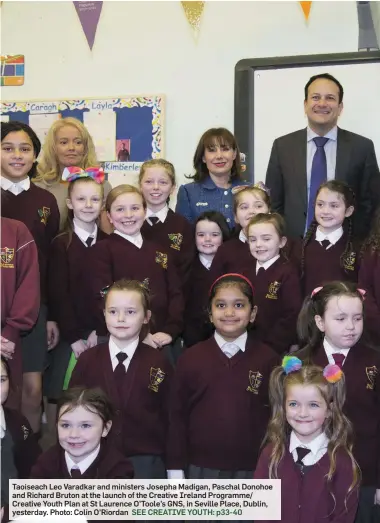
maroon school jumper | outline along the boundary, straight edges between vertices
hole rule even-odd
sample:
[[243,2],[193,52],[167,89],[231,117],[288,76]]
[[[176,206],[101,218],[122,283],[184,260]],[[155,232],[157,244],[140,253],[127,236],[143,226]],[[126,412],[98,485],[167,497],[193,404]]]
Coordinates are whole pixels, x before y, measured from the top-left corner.
[[[167,405],[172,368],[163,353],[141,342],[136,349],[126,373],[122,397],[119,394],[113,376],[113,372],[108,343],[97,346],[81,354],[75,367],[70,382],[70,387],[81,386],[88,388],[100,387],[104,390],[116,409],[112,429],[107,437],[125,456],[144,455],[165,456],[165,445],[168,420]],[[164,373],[164,378],[162,382],[158,383],[158,369]]]
[[161,245],[165,252],[171,252],[173,261],[182,285],[186,284],[189,278],[193,260],[195,255],[194,227],[188,220],[181,215],[169,209],[167,216],[164,222],[158,221],[155,225],[151,225],[148,221],[149,218],[144,221],[141,231],[143,238],[152,241]]
[[[358,253],[354,251],[345,269],[341,267],[340,258],[345,249],[347,237],[344,233],[336,244],[327,249],[323,246],[313,237],[305,248],[304,273],[302,280],[303,295],[308,296],[316,288],[332,281],[349,281],[356,282],[358,273]],[[293,248],[292,259],[300,267],[301,246],[303,241],[299,241],[297,248]]]
[[297,343],[296,323],[302,304],[301,284],[297,267],[280,256],[269,268],[260,270],[256,275],[256,261],[253,269],[246,274],[252,282],[254,287],[254,301],[258,308],[257,316],[254,325],[258,338],[271,347],[280,354],[288,351],[291,345]]
[[193,263],[190,278],[185,288],[185,295],[186,303],[184,319],[184,330],[183,337],[186,347],[189,347],[207,339],[212,335],[212,326],[210,322],[208,312],[209,292],[212,282],[210,272],[202,263],[197,255]]
[[[86,286],[86,280],[85,276],[92,261],[92,247],[85,246],[78,236],[73,231],[71,244],[67,247],[68,234],[64,233],[55,238],[50,246],[48,277],[48,286],[49,304],[59,326],[61,338],[71,344],[81,339],[87,339],[92,324],[88,306],[89,292]],[[109,237],[98,228],[96,241],[100,241]]]
[[38,316],[40,301],[40,292],[38,258],[38,254],[35,242],[24,223],[6,218],[1,218],[1,322],[2,336],[15,343],[15,350],[12,359],[8,360],[11,372],[12,386],[7,404],[16,408],[20,406],[22,381],[22,359],[20,343],[20,333],[32,329]]
[[250,271],[256,262],[250,252],[249,246],[247,242],[243,242],[238,238],[233,238],[223,243],[218,249],[213,260],[210,272],[212,281],[224,274],[229,273],[239,273],[245,275],[249,269]]
[[366,294],[364,303],[365,321],[365,327],[368,331],[373,341],[376,345],[380,345],[380,251],[374,252],[366,252],[361,262],[359,274],[359,288],[366,290]]
[[164,332],[175,338],[181,333],[183,325],[184,301],[178,276],[170,255],[159,245],[144,239],[141,249],[119,235],[113,233],[107,239],[96,243],[91,252],[91,265],[89,269],[89,284],[91,288],[93,319],[93,327],[96,331],[98,336],[103,336],[107,335],[103,311],[103,300],[99,291],[122,278],[132,279],[147,283],[151,294],[151,308],[152,312],[151,327],[151,333]]
[[[281,479],[281,523],[354,523],[358,502],[358,486],[348,495],[353,478],[352,464],[348,455],[342,451],[338,451],[336,458],[336,469],[332,481],[328,482],[326,478],[330,465],[328,452],[315,464],[307,468],[303,476],[295,463],[292,455],[287,447],[285,454],[278,467],[278,479]],[[272,446],[268,445],[263,450],[258,461],[254,475],[254,479],[269,479],[269,465]],[[264,521],[254,519],[256,523],[264,523]],[[276,523],[272,520],[266,520],[265,523]]]
[[[54,237],[58,234],[60,217],[57,202],[54,196],[48,191],[37,186],[31,182],[30,187],[27,191],[22,191],[17,197],[9,191],[4,191],[2,198],[2,207],[1,212],[2,216],[23,222],[27,227],[35,240],[38,251],[39,267],[40,273],[41,299],[42,303],[46,303],[47,293],[47,273],[48,255],[50,244]],[[49,319],[54,319],[49,315]]]
[[278,357],[273,350],[248,335],[245,352],[240,351],[230,359],[224,354],[213,337],[190,348],[179,358],[175,372],[171,394],[169,437],[167,443],[168,469],[186,469],[188,465],[225,470],[254,470],[257,461],[260,445],[266,430],[270,414],[268,394],[268,384],[271,371],[277,363]]
[[[343,365],[346,383],[346,399],[343,411],[353,424],[355,436],[354,449],[354,455],[362,472],[362,486],[375,486],[378,490],[380,486],[380,352],[368,347],[359,341],[355,346],[351,348]],[[313,358],[314,363],[323,367],[329,363],[323,345],[321,345]],[[303,351],[299,351],[299,358],[303,358]]]

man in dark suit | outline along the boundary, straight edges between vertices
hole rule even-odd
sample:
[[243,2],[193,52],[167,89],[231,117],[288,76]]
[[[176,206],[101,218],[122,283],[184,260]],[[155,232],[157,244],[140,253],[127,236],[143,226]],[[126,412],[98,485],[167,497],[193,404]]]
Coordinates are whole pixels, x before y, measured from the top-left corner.
[[343,86],[330,74],[320,74],[310,78],[305,87],[305,96],[304,107],[308,122],[308,127],[278,138],[274,141],[266,175],[266,184],[271,191],[272,211],[283,214],[287,225],[287,232],[290,237],[302,237],[313,218],[316,193],[320,184],[327,180],[334,179],[346,181],[356,194],[356,207],[354,215],[355,234],[359,237],[365,236],[368,232],[373,212],[380,203],[380,175],[373,143],[369,139],[337,127],[337,122],[343,108]]

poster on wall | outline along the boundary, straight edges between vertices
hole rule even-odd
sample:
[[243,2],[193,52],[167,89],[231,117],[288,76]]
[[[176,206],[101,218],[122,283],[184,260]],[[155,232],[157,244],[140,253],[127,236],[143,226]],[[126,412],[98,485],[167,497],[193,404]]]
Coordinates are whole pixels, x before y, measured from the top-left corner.
[[43,143],[47,132],[51,124],[58,118],[73,117],[79,119],[88,129],[94,141],[98,160],[103,167],[112,186],[122,183],[135,183],[136,174],[144,161],[155,158],[161,158],[164,153],[163,127],[164,117],[164,99],[162,95],[154,95],[99,99],[64,100],[44,101],[0,101],[0,118],[4,119],[21,121],[31,125]]
[[0,57],[1,82],[1,86],[20,86],[24,84],[25,62],[24,55],[18,54],[20,55],[5,55]]

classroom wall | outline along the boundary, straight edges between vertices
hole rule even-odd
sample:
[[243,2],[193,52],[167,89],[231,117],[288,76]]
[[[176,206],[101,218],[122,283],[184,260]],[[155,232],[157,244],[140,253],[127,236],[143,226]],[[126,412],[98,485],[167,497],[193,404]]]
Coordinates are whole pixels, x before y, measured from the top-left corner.
[[[3,54],[25,54],[26,74],[24,86],[3,88],[2,100],[67,99],[83,97],[108,97],[135,94],[164,94],[166,98],[165,145],[166,157],[176,165],[179,183],[185,182],[184,175],[192,172],[192,158],[196,144],[203,131],[212,126],[225,126],[233,130],[234,92],[234,67],[239,60],[246,58],[357,51],[358,35],[356,2],[313,2],[310,19],[306,24],[298,2],[220,2],[208,1],[205,6],[199,40],[196,44],[179,1],[161,2],[104,2],[94,47],[90,51],[72,2],[6,2],[1,6],[2,26],[1,42]],[[280,118],[281,114],[272,114],[271,118]]]

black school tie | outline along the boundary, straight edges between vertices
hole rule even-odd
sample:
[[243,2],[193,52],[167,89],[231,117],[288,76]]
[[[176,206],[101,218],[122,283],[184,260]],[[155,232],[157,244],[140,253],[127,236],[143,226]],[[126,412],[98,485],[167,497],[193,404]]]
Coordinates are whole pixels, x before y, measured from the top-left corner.
[[263,276],[263,275],[265,271],[264,267],[260,267],[258,270],[256,275],[259,276]]
[[343,363],[345,359],[345,357],[343,354],[339,353],[333,353],[332,356],[336,365],[340,367],[340,369],[342,369]]
[[114,379],[118,390],[121,391],[122,389],[124,379],[126,374],[126,370],[123,362],[127,359],[128,355],[123,352],[119,352],[116,356],[118,360],[118,363],[114,371]]
[[159,218],[155,216],[151,216],[149,219],[152,225],[153,226],[157,224],[159,220]]
[[323,248],[326,249],[331,245],[331,242],[327,239],[325,239],[320,242]]
[[304,474],[304,469],[305,465],[303,462],[303,460],[307,454],[308,455],[311,452],[310,449],[309,449],[302,447],[298,447],[296,448],[297,452],[297,454],[298,460],[297,458],[296,464],[300,469],[302,474]]
[[74,479],[81,479],[82,477],[82,476],[81,472],[79,468],[72,468],[70,471],[71,478]]
[[91,247],[92,243],[93,243],[94,239],[93,237],[89,236],[86,241],[85,244],[86,242],[87,247]]

